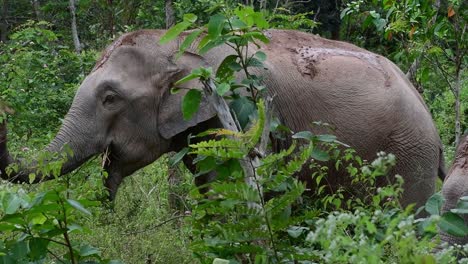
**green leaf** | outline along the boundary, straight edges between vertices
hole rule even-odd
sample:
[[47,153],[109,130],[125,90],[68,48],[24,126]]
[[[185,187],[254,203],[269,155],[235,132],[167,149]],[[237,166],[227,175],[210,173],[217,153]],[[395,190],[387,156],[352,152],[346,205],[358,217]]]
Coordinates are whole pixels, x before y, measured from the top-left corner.
[[262,29],[267,29],[269,26],[269,24],[261,12],[255,12],[253,15],[254,23],[256,24],[257,28]]
[[238,57],[237,55],[230,55],[224,58],[224,59],[219,66],[216,73],[216,77],[221,79],[225,79],[230,77],[233,73],[234,71],[231,66],[234,62],[235,64]]
[[213,260],[213,264],[229,264],[230,262],[231,261],[224,259],[216,258]]
[[180,151],[170,158],[169,162],[170,166],[174,166],[182,160],[184,156],[188,153],[189,149],[186,147]]
[[460,199],[457,204],[456,207],[450,210],[451,212],[459,214],[468,214],[468,201]]
[[215,15],[210,17],[210,19],[208,25],[208,34],[212,40],[218,37],[221,33],[225,23],[226,19],[225,17],[219,14],[217,14]]
[[265,53],[261,51],[257,51],[255,54],[255,58],[256,56],[258,60],[262,62],[266,60],[266,56],[267,57]]
[[5,213],[7,215],[16,213],[17,211],[20,207],[22,202],[21,198],[17,195],[12,193],[7,193],[6,197],[5,195],[6,201],[4,199],[3,209],[4,207]]
[[83,257],[95,255],[100,256],[100,251],[98,249],[93,247],[89,245],[85,245],[80,248],[79,255]]
[[326,152],[318,148],[314,148],[311,154],[311,158],[316,159],[314,160],[322,161],[324,162],[329,160],[330,158],[329,154]]
[[293,135],[292,136],[293,139],[305,139],[310,141],[311,139],[312,141],[313,136],[312,132],[308,131],[303,131],[299,132]]
[[31,259],[34,260],[38,260],[42,259],[46,256],[48,252],[47,250],[49,242],[50,241],[42,238],[33,238],[29,240],[29,250],[30,250],[29,254]]
[[427,201],[425,205],[425,211],[432,215],[440,215],[440,210],[444,201],[444,199],[441,193],[439,192],[431,196]]
[[176,56],[178,58],[196,39],[202,32],[202,30],[195,30],[189,34],[184,40],[180,46],[179,49],[179,51]]
[[173,84],[175,85],[179,85],[185,83],[189,81],[200,77],[201,75],[201,69],[199,68],[192,70],[192,72],[188,75],[182,78]]
[[463,218],[462,218],[458,215],[451,212],[447,212],[442,215],[441,220],[439,223],[439,227],[445,232],[451,235],[453,235],[459,237],[467,236],[468,234],[468,227],[465,223]]
[[191,13],[187,13],[189,14],[184,14],[183,19],[183,21],[186,21],[192,23],[196,22],[197,18],[197,16]]
[[173,87],[170,89],[170,93],[172,94],[176,94],[178,93],[183,89],[178,87],[177,87]]
[[317,138],[319,141],[324,142],[335,142],[336,140],[336,136],[327,134],[323,134],[325,135],[318,135]]
[[71,199],[67,199],[68,204],[69,204],[74,208],[81,212],[86,214],[90,216],[92,215],[91,212],[90,212],[85,208],[77,201]]
[[198,110],[201,102],[202,95],[201,91],[194,89],[190,89],[184,97],[182,103],[182,108],[183,118],[186,120],[190,120],[193,116]]
[[219,96],[223,96],[224,94],[230,90],[230,85],[226,83],[220,83],[218,86],[217,84],[216,91]]
[[224,40],[220,38],[216,38],[218,39],[210,40],[206,43],[206,44],[202,46],[201,45],[197,48],[199,48],[199,52],[200,54],[204,54],[210,50],[216,47],[224,44]]
[[291,226],[287,231],[289,236],[294,237],[292,238],[297,238],[306,231],[310,230],[309,229],[309,228],[298,226]]
[[258,32],[254,31],[253,32],[249,32],[244,34],[244,37],[247,37],[257,39],[261,41],[266,44],[270,43],[269,42],[269,40],[262,32]]
[[230,24],[234,30],[237,30],[246,28],[247,26],[244,22],[237,18],[233,18],[230,20]]
[[261,61],[254,57],[253,57],[249,59],[248,58],[247,65],[249,67],[263,67],[264,65]]
[[242,128],[245,128],[249,122],[250,118],[249,118],[255,111],[255,104],[250,100],[246,97],[239,97],[241,98],[234,99],[230,104],[230,108],[234,111],[239,122]]
[[160,38],[159,43],[160,44],[162,45],[167,43],[174,39],[178,36],[191,25],[191,23],[186,21],[183,21],[179,23],[172,27]]

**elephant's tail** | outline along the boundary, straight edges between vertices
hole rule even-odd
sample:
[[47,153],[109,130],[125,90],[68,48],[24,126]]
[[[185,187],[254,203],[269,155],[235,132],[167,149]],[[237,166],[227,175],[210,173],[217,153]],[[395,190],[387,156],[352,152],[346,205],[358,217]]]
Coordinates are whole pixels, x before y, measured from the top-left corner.
[[445,180],[447,174],[445,166],[445,161],[443,151],[441,147],[439,149],[439,159],[438,174],[439,178],[443,181]]

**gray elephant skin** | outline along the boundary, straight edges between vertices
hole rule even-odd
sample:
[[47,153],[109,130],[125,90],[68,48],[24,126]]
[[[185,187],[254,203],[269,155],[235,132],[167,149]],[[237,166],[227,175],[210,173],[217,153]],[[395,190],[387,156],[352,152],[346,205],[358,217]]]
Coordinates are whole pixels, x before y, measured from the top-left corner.
[[[363,159],[373,160],[379,151],[396,154],[398,164],[391,174],[401,174],[405,181],[402,203],[422,205],[433,192],[438,173],[443,171],[442,145],[430,114],[421,97],[397,66],[385,58],[348,43],[328,40],[317,36],[301,32],[284,30],[271,30],[265,33],[270,39],[270,43],[261,47],[267,56],[266,70],[258,70],[258,74],[263,74],[268,93],[274,96],[274,106],[281,121],[293,131],[311,130],[315,133],[327,132],[321,128],[312,128],[312,121],[321,121],[331,124],[338,139],[352,146]],[[206,55],[200,56],[191,48],[176,60],[175,55],[186,32],[178,39],[166,45],[157,44],[165,30],[143,30],[123,35],[107,48],[93,70],[82,83],[57,135],[45,150],[51,152],[61,152],[66,143],[74,153],[62,167],[62,174],[72,171],[94,155],[110,150],[110,156],[105,168],[110,175],[104,182],[113,198],[123,178],[152,162],[165,153],[178,150],[186,143],[188,134],[203,130],[218,125],[215,114],[208,105],[203,104],[199,112],[189,121],[183,120],[181,112],[181,99],[184,93],[170,94],[170,88],[174,82],[201,65],[211,65],[215,70],[224,57],[232,52],[226,45],[215,48]],[[0,144],[0,168],[5,178],[5,167],[13,162],[22,163],[9,155],[5,141]],[[20,171],[8,178],[14,182],[27,182],[30,169],[19,163]],[[330,177],[329,184],[334,188],[350,180],[343,177]],[[46,175],[38,175],[36,182],[52,177]],[[6,129],[2,127],[2,137],[6,138]],[[200,86],[196,83],[188,83],[187,87]],[[254,53],[257,47],[252,46],[250,50]]]
[[[442,189],[442,193],[445,201],[442,207],[442,214],[456,207],[458,202],[461,197],[468,196],[468,132],[462,136],[458,145],[454,161],[444,182]],[[442,241],[454,244],[464,245],[468,244],[468,236],[460,237],[452,236],[441,231],[441,237]],[[468,214],[462,214],[463,218],[466,225],[468,226]]]

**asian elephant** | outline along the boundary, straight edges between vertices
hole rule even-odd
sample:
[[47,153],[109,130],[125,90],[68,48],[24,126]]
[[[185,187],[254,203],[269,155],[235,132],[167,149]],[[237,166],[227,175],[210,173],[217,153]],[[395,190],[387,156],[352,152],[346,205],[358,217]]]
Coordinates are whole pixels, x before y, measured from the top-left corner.
[[[262,74],[269,94],[274,95],[274,105],[278,118],[293,131],[311,130],[316,133],[322,133],[323,128],[311,128],[312,121],[326,122],[335,128],[334,133],[339,140],[352,146],[363,159],[372,160],[379,151],[396,154],[398,164],[392,173],[402,175],[405,181],[402,203],[422,205],[433,192],[437,175],[444,172],[442,145],[430,114],[421,97],[397,66],[385,58],[347,43],[329,40],[303,32],[283,30],[270,30],[265,33],[271,42],[261,47],[267,56],[266,69],[257,69],[258,74]],[[166,45],[157,44],[165,30],[143,30],[123,35],[107,48],[94,68],[81,85],[57,135],[45,150],[51,152],[61,152],[66,143],[74,153],[62,167],[62,174],[70,172],[94,155],[110,150],[110,156],[105,168],[109,174],[105,184],[113,198],[123,178],[152,162],[166,152],[179,150],[187,143],[187,135],[219,125],[214,111],[204,100],[197,114],[189,121],[183,120],[181,112],[181,99],[184,93],[171,94],[170,89],[173,83],[200,65],[209,65],[216,69],[226,55],[232,52],[228,46],[220,46],[201,57],[192,46],[177,60],[175,55],[186,32],[176,40]],[[22,162],[11,158],[4,142],[0,146],[0,168],[5,179],[5,167],[12,162]],[[20,171],[8,178],[15,182],[27,182],[30,169],[20,165]],[[346,183],[346,179],[336,176],[330,185]],[[38,175],[36,182],[50,178],[46,175]],[[248,49],[254,53],[258,48],[253,45]],[[194,87],[195,83],[186,87]]]
[[[455,159],[452,166],[449,171],[442,188],[442,193],[445,201],[442,207],[442,214],[456,207],[457,203],[461,197],[468,196],[468,132],[462,136],[456,150]],[[442,241],[454,244],[464,245],[468,244],[468,236],[460,237],[455,237],[441,231],[441,237]],[[463,216],[465,224],[468,226],[468,214],[464,214]]]

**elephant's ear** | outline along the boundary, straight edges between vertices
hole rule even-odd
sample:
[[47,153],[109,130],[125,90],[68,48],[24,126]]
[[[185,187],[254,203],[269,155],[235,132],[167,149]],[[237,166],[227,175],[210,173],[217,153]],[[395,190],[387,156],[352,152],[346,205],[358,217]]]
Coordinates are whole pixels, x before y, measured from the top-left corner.
[[[163,93],[159,107],[158,121],[160,134],[166,139],[168,139],[198,124],[214,117],[216,113],[207,100],[205,96],[202,96],[199,109],[190,120],[184,120],[182,112],[182,100],[188,90],[183,88],[179,93],[173,94],[170,91],[171,87],[168,87],[166,91]],[[183,77],[184,75],[189,74],[192,69],[204,66],[203,59],[198,55],[186,52],[175,62],[179,70],[170,70],[173,72],[172,83]],[[183,87],[188,88],[200,87],[200,84],[197,80],[193,80],[184,84]]]

